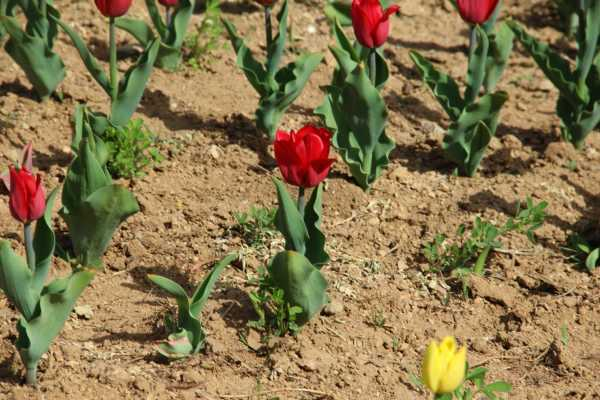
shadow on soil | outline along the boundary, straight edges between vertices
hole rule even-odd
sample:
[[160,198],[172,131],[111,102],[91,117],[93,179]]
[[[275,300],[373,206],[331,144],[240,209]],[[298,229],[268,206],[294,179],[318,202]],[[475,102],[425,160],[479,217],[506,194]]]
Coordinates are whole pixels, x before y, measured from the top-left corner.
[[11,82],[4,82],[0,84],[0,97],[3,97],[10,93],[16,94],[20,97],[26,98],[34,101],[38,101],[38,97],[33,91],[29,89],[20,82],[18,78]]
[[270,141],[262,134],[258,132],[253,121],[241,114],[233,114],[226,116],[224,120],[218,120],[213,118],[204,120],[194,113],[186,112],[171,111],[169,97],[163,92],[159,90],[153,90],[145,93],[138,111],[149,117],[158,118],[164,123],[167,128],[173,131],[190,130],[199,130],[208,133],[218,133],[219,135],[213,137],[218,145],[236,144],[252,151],[258,155],[260,165],[267,170],[273,169],[276,165],[275,161],[268,151]]
[[14,385],[18,385],[23,383],[23,379],[21,375],[16,373],[14,366],[17,361],[15,352],[13,354],[7,357],[0,361],[0,380]]

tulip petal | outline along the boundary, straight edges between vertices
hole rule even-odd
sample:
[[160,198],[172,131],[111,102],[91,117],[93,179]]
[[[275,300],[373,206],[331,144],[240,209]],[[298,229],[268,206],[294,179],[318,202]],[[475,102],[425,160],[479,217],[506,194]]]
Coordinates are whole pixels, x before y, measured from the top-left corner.
[[421,377],[424,385],[430,389],[433,393],[437,393],[444,369],[444,367],[440,363],[440,351],[437,343],[434,339],[427,347],[423,360],[421,371]]
[[439,393],[451,393],[458,388],[459,385],[463,383],[466,371],[466,348],[464,347],[457,351],[453,356],[448,365],[445,373],[440,381],[438,389]]

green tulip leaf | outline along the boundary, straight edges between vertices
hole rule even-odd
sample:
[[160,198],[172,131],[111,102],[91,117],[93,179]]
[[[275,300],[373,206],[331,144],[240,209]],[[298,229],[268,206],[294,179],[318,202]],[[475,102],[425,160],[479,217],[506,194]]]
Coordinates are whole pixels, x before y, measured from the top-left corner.
[[72,311],[77,299],[95,276],[94,272],[84,271],[74,272],[70,277],[56,280],[45,288],[41,295],[35,317],[29,319],[24,317],[19,322],[17,327],[19,335],[16,345],[23,361],[28,369],[36,368],[39,360],[48,349],[54,338],[58,335]]
[[77,50],[83,62],[90,74],[110,97],[111,91],[111,85],[104,71],[96,59],[91,53],[86,46],[85,43],[79,35],[65,23],[59,19],[53,19],[69,37]]
[[193,295],[190,301],[191,305],[191,314],[197,316],[199,315],[212,291],[216,282],[223,270],[238,258],[237,254],[229,254],[213,267],[213,268],[196,290]]
[[339,0],[331,0],[327,1],[324,9],[324,14],[334,26],[338,24],[342,26],[347,27],[352,25],[351,12],[351,2],[347,1]]
[[151,20],[155,28],[158,32],[161,38],[166,38],[168,34],[168,28],[163,19],[161,13],[155,0],[144,0]]
[[483,85],[487,94],[493,92],[507,65],[509,57],[513,48],[514,36],[515,36],[513,32],[506,23],[502,22],[496,28],[495,33],[489,35],[489,50],[486,65],[486,71]]
[[2,240],[0,243],[0,287],[10,302],[17,308],[24,318],[29,319],[33,317],[39,297],[39,293],[34,290],[32,286],[32,272],[23,258],[16,255],[12,249],[9,242]]
[[[51,50],[51,45],[53,40],[52,37],[48,37],[48,33],[44,36],[35,31],[23,31],[14,17],[0,16],[0,21],[4,30],[7,32],[10,38],[6,43],[5,48],[10,57],[20,66],[33,86],[37,94],[43,99],[47,98],[54,92],[65,76],[65,67],[63,62],[59,56]],[[47,17],[38,16],[39,19],[44,19]]]
[[116,100],[111,104],[110,122],[117,126],[123,126],[127,124],[142,98],[147,82],[151,74],[160,46],[160,42],[155,38],[148,46],[135,64],[125,74],[119,83],[119,92]]
[[575,74],[579,88],[586,87],[586,81],[589,73],[592,67],[598,50],[598,46],[600,34],[600,1],[596,0],[588,1],[585,12],[585,30],[578,40],[577,68]]
[[325,237],[321,230],[322,214],[322,204],[323,184],[321,183],[313,189],[311,196],[305,208],[304,223],[306,227],[309,239],[306,243],[306,258],[317,268],[319,268],[331,259],[325,250]]
[[287,37],[287,28],[288,6],[288,1],[284,0],[282,7],[277,16],[278,23],[278,33],[270,44],[267,49],[267,61],[266,65],[267,73],[272,76],[276,74],[280,61],[285,49],[285,45]]
[[284,184],[280,180],[273,178],[277,191],[277,195],[279,204],[275,219],[275,224],[286,240],[286,244],[285,248],[288,250],[293,250],[301,254],[306,254],[306,245],[309,240],[309,235],[303,219],[295,203],[290,196]]
[[462,98],[457,83],[449,76],[439,71],[426,59],[415,51],[411,51],[410,56],[423,80],[433,93],[434,96],[447,113],[450,119],[454,121],[458,120],[465,106],[465,102]]
[[569,101],[561,96],[557,103],[557,114],[561,120],[561,135],[563,139],[573,144],[576,149],[582,149],[584,145],[585,140],[590,133],[600,125],[600,100],[593,104],[592,110],[586,110],[574,109]]
[[63,208],[61,215],[67,224],[75,252],[81,265],[88,267],[101,268],[102,264],[101,258],[106,250],[115,231],[124,220],[139,211],[139,206],[133,194],[125,188],[119,185],[107,185],[95,191],[73,211],[68,208]]
[[563,58],[545,43],[539,41],[530,35],[517,23],[513,21],[506,22],[521,43],[530,54],[549,80],[555,85],[560,92],[561,96],[570,102],[573,107],[579,107],[581,103],[585,104],[589,103],[590,95],[586,87],[578,87],[577,83],[577,79],[570,66],[568,61]]
[[298,252],[290,251],[283,251],[276,255],[269,266],[269,274],[275,286],[283,290],[286,302],[293,306],[300,307],[303,311],[297,316],[296,323],[300,326],[308,322],[315,314],[319,313],[322,308],[328,301],[328,297],[326,293],[327,283],[320,271],[312,265],[308,259]]
[[267,76],[267,72],[262,64],[259,63],[254,57],[252,53],[245,44],[243,40],[237,33],[235,26],[226,20],[223,19],[222,21],[227,31],[234,49],[237,55],[236,63],[241,68],[249,82],[261,97],[267,96],[270,92]]
[[149,25],[142,21],[126,17],[116,18],[115,23],[116,27],[125,31],[132,35],[145,49],[156,37],[154,33]]
[[395,146],[394,142],[385,134],[385,127],[387,119],[387,111],[383,100],[377,89],[373,86],[362,67],[358,66],[345,80],[343,87],[328,86],[327,95],[323,104],[316,109],[315,113],[321,117],[325,125],[334,133],[333,142],[334,146],[340,150],[343,159],[347,163],[356,182],[364,189],[368,189],[381,173],[389,162],[389,155]]
[[320,54],[303,54],[296,61],[279,70],[275,76],[276,81],[279,89],[268,96],[261,98],[258,109],[256,111],[257,124],[260,129],[267,133],[270,139],[274,140],[276,131],[283,115],[291,104],[295,101],[302,91],[312,73],[320,63],[323,56]]
[[52,226],[52,221],[53,209],[56,197],[58,193],[58,188],[55,188],[50,194],[46,200],[46,208],[43,216],[37,221],[33,241],[36,263],[36,268],[33,274],[32,285],[32,289],[39,294],[42,290],[48,275],[54,252],[56,243],[55,236]]
[[477,44],[469,56],[469,62],[466,83],[466,88],[464,98],[464,100],[467,105],[473,103],[477,98],[485,78],[488,54],[489,50],[489,41],[487,35],[479,25],[475,25],[472,29],[474,29]]
[[508,98],[507,93],[501,91],[481,97],[477,103],[473,103],[467,106],[457,121],[451,124],[442,144],[446,157],[458,165],[459,171],[462,175],[473,176],[476,171],[488,145],[492,137],[495,133],[498,115],[502,107]]

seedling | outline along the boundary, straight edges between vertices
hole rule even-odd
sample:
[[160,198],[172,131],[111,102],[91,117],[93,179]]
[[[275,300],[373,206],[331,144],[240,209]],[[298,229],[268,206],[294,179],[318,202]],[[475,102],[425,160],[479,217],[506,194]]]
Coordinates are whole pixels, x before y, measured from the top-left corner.
[[264,267],[259,270],[258,280],[249,282],[258,286],[257,290],[250,293],[250,300],[259,319],[247,323],[248,327],[255,329],[263,333],[263,340],[267,341],[270,336],[275,336],[282,337],[288,334],[295,336],[299,332],[300,328],[296,322],[296,318],[302,311],[302,307],[290,305],[285,299],[283,290],[275,286]]
[[548,204],[544,201],[534,204],[531,198],[526,198],[526,208],[522,209],[518,207],[515,218],[510,218],[503,226],[499,227],[490,222],[477,217],[471,230],[467,235],[466,225],[460,225],[456,232],[457,239],[449,244],[446,236],[442,234],[436,235],[433,241],[424,246],[423,253],[430,265],[432,271],[444,273],[448,273],[462,281],[465,296],[468,292],[468,276],[472,274],[483,275],[490,252],[501,248],[502,244],[498,239],[510,232],[515,232],[525,234],[531,242],[535,243],[534,231],[543,224],[545,217],[545,210]]
[[221,15],[220,5],[218,0],[208,0],[206,4],[206,10],[202,22],[196,26],[196,31],[188,34],[185,39],[183,46],[185,62],[195,69],[199,69],[201,65],[205,62],[210,53],[219,47],[221,36],[223,31],[223,27],[220,21]]
[[205,345],[205,334],[201,321],[201,312],[221,273],[227,266],[237,258],[237,254],[230,254],[214,266],[210,272],[196,289],[193,295],[189,297],[184,289],[177,283],[167,278],[156,275],[147,275],[151,281],[176,299],[178,307],[177,317],[168,314],[165,318],[165,325],[170,334],[167,341],[159,346],[158,350],[160,354],[169,359],[180,359],[199,352]]

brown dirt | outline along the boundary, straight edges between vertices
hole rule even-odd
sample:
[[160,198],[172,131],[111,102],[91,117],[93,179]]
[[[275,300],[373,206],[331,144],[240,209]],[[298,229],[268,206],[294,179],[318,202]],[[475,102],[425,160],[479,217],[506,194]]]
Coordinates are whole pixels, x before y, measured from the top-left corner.
[[[510,399],[600,399],[598,372],[600,365],[600,275],[584,273],[567,261],[561,249],[569,232],[599,220],[600,137],[593,134],[584,152],[576,153],[558,140],[558,120],[553,111],[557,93],[519,47],[513,55],[500,87],[510,93],[499,130],[476,178],[449,177],[450,165],[441,157],[440,140],[448,119],[415,74],[407,50],[420,50],[455,77],[465,76],[466,31],[458,16],[435,0],[398,0],[403,16],[394,19],[390,42],[385,46],[392,74],[384,93],[390,110],[388,133],[399,143],[390,166],[368,195],[350,183],[344,163],[337,162],[329,179],[324,200],[325,230],[332,261],[325,269],[332,298],[343,305],[343,312],[314,319],[298,337],[276,341],[267,355],[254,353],[238,339],[253,313],[247,297],[246,271],[250,275],[269,256],[246,248],[246,266],[227,269],[204,314],[209,340],[208,353],[166,366],[155,357],[155,345],[165,336],[160,320],[173,304],[145,280],[147,272],[163,273],[191,287],[224,252],[241,249],[240,238],[227,232],[234,222],[233,213],[248,210],[252,204],[275,206],[275,192],[269,176],[277,176],[264,140],[257,139],[252,119],[257,96],[235,65],[234,54],[227,41],[206,70],[155,71],[137,115],[165,140],[169,158],[157,169],[131,185],[144,209],[120,229],[106,257],[107,267],[78,302],[92,308],[91,320],[71,318],[42,363],[40,390],[21,387],[20,363],[14,349],[16,313],[0,298],[0,399],[209,399],[234,398],[273,399],[427,399],[411,382],[410,375],[417,373],[422,353],[429,339],[452,333],[469,346],[469,363],[489,367],[492,379],[504,379],[515,386]],[[54,187],[63,179],[69,160],[70,118],[76,102],[87,102],[95,109],[105,109],[107,99],[84,70],[81,61],[63,35],[56,45],[69,70],[62,87],[66,100],[37,103],[23,74],[4,53],[0,53],[1,130],[0,151],[3,166],[8,164],[27,140],[35,143],[35,163],[44,173],[46,187]],[[532,255],[495,253],[486,279],[474,281],[474,299],[465,299],[436,276],[427,273],[420,247],[438,232],[452,234],[459,224],[472,221],[477,214],[501,223],[514,212],[517,201],[528,195],[550,202],[547,222],[538,232],[539,244]],[[299,48],[326,52],[328,29],[319,4],[294,2],[291,13]],[[550,4],[540,0],[508,1],[506,12],[527,23],[537,35],[565,47],[552,17],[540,12]],[[286,128],[300,128],[323,98],[319,86],[327,84],[334,62],[329,54],[283,123]],[[90,1],[56,1],[66,20],[99,44],[107,36],[104,22]],[[262,44],[261,10],[247,3],[229,2],[222,8],[256,50]],[[16,241],[19,226],[8,215],[7,196],[2,196],[0,235]],[[505,241],[505,248],[519,250],[530,245],[517,235]],[[570,339],[566,347],[559,340],[561,326],[567,326]],[[386,318],[383,328],[371,322],[377,314]],[[137,1],[133,13],[143,15],[142,1]],[[578,162],[575,171],[565,167],[571,158]],[[307,25],[315,25],[317,33],[309,33]],[[256,335],[251,333],[249,343],[257,343]]]

